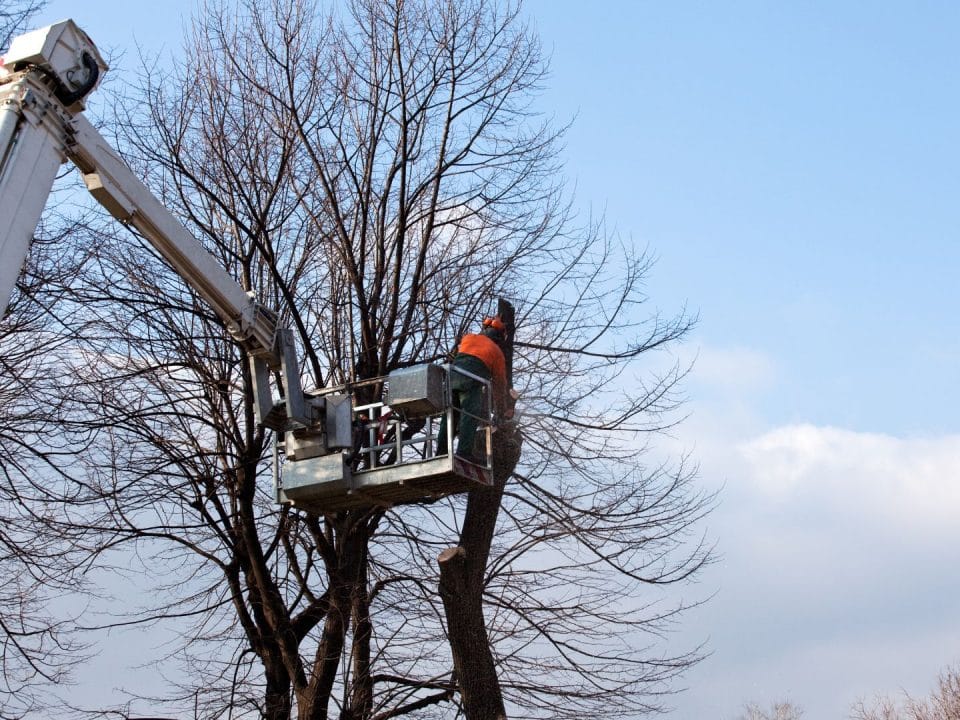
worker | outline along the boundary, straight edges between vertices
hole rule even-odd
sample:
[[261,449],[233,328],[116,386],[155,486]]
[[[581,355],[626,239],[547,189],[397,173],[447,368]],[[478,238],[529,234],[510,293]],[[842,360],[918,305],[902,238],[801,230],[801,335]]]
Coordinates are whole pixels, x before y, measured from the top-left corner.
[[[454,434],[458,436],[457,455],[469,461],[486,465],[484,448],[477,451],[477,433],[479,419],[485,417],[484,384],[467,375],[457,372],[461,370],[489,381],[491,385],[494,412],[498,418],[506,418],[512,415],[508,401],[508,385],[503,347],[506,337],[506,327],[499,316],[485,318],[480,334],[467,334],[461,339],[450,376],[450,389],[454,411]],[[440,423],[437,454],[441,455],[447,453],[447,415]]]

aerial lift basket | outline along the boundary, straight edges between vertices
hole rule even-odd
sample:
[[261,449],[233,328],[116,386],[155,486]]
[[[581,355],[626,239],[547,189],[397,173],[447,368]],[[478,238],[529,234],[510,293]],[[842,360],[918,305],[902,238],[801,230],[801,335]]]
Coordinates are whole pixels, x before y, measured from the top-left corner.
[[[277,477],[277,502],[314,512],[326,512],[372,506],[389,506],[428,501],[492,484],[491,445],[493,427],[489,416],[478,418],[478,430],[484,451],[474,463],[454,455],[454,432],[460,410],[454,406],[449,388],[449,374],[464,372],[453,367],[430,364],[395,371],[388,376],[348,388],[336,388],[322,393],[327,419],[326,452],[315,457],[286,461]],[[357,404],[354,400],[372,387],[385,388],[382,401]],[[437,454],[441,421],[446,417],[443,430],[447,435],[446,452]],[[476,376],[469,377],[482,384],[489,398],[489,382]]]

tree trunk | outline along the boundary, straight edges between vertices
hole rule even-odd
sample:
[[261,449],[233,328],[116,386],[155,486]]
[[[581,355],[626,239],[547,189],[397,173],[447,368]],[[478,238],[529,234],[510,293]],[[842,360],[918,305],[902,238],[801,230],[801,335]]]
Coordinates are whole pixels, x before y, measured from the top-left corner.
[[321,638],[312,665],[313,671],[308,683],[297,690],[297,720],[327,720],[329,702],[337,676],[341,660],[349,620],[350,606],[350,585],[341,578],[334,576],[331,580],[330,597],[330,606],[326,615]]
[[351,609],[353,628],[353,648],[351,653],[353,660],[353,678],[349,701],[341,714],[341,720],[362,720],[370,717],[373,704],[373,680],[370,672],[372,627],[367,581],[367,564],[365,559],[360,569],[360,576],[354,584]]
[[366,598],[367,545],[373,526],[359,522],[353,527],[343,529],[344,537],[338,558],[339,566],[330,568],[330,606],[327,612],[321,637],[313,663],[313,672],[308,684],[297,693],[298,720],[326,720],[329,716],[330,701],[341,666],[347,635],[351,622],[358,623],[354,613],[360,612],[360,628],[355,628],[354,651],[362,653],[361,665],[356,667],[362,686],[351,692],[351,700],[341,713],[342,718],[363,717],[354,713],[359,708],[362,714],[373,700],[364,692],[369,683],[369,642],[371,635],[369,624],[369,610]]
[[[290,690],[290,681],[285,672],[283,672],[281,661],[276,659],[276,665],[266,671],[265,708],[263,717],[267,720],[290,720],[292,708]],[[278,666],[280,671],[276,672]]]
[[[440,570],[440,591],[444,606],[450,647],[466,720],[497,720],[507,718],[495,661],[486,630],[482,604],[485,571],[504,488],[520,457],[520,434],[513,425],[498,428],[493,445],[494,487],[473,490],[469,494],[459,546],[442,551],[438,559]],[[508,384],[512,385],[512,346],[514,330],[514,308],[501,298],[498,311],[507,328],[504,352],[507,362]]]

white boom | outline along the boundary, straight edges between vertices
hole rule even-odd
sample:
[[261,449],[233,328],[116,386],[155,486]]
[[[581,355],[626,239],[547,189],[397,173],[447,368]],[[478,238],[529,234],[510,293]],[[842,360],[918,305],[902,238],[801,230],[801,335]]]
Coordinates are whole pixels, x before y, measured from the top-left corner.
[[[275,313],[256,302],[192,236],[136,176],[83,114],[85,97],[96,87],[107,66],[91,40],[70,19],[16,38],[0,62],[0,319],[5,312],[60,165],[69,160],[79,169],[91,194],[118,220],[141,233],[181,277],[211,305],[231,334],[249,353],[256,394],[257,419],[280,436],[288,465],[282,485],[277,475],[276,500],[319,512],[419,501],[492,484],[490,453],[492,428],[488,418],[478,417],[487,448],[481,465],[456,457],[451,450],[439,454],[440,417],[446,417],[446,448],[452,448],[455,420],[446,369],[423,365],[373,381],[391,388],[389,407],[380,402],[353,408],[349,388],[303,394],[292,331],[278,327]],[[271,370],[280,371],[285,401],[274,404],[269,382]]]
[[269,369],[283,370],[286,399],[283,415],[303,425],[312,424],[305,405],[290,334],[277,328],[276,315],[255,301],[192,236],[138,178],[82,113],[85,98],[96,86],[107,67],[92,40],[69,19],[15,38],[0,62],[0,259],[0,317],[6,308],[30,248],[31,241],[61,163],[70,160],[78,167],[91,194],[118,220],[137,229],[187,283],[203,297],[224,322],[230,334],[250,352],[257,385],[259,419],[282,429],[282,419],[275,411],[269,384]]

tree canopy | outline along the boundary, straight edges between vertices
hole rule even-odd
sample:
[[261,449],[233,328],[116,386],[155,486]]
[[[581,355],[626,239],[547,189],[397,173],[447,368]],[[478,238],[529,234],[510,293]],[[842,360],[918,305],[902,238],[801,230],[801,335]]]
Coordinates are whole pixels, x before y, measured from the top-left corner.
[[655,586],[685,581],[710,558],[698,525],[711,506],[685,457],[669,463],[654,458],[649,441],[675,420],[683,371],[661,352],[683,339],[693,320],[649,311],[644,289],[651,258],[572,212],[558,153],[563,130],[537,112],[534,100],[546,78],[547,62],[518,5],[490,0],[355,0],[328,10],[299,0],[210,3],[195,17],[182,60],[174,69],[145,71],[107,124],[131,164],[223,266],[294,329],[307,384],[322,387],[372,378],[407,365],[449,359],[458,338],[505,297],[516,310],[512,377],[520,396],[516,425],[501,431],[501,467],[493,491],[398,507],[378,506],[321,514],[276,506],[270,490],[271,432],[255,423],[252,384],[243,355],[217,319],[141,239],[100,218],[70,228],[67,243],[82,259],[76,272],[44,278],[44,294],[58,307],[53,343],[36,358],[55,358],[63,372],[51,388],[57,432],[38,434],[38,448],[69,442],[70,459],[45,454],[55,472],[23,500],[52,518],[46,537],[71,547],[96,567],[140,566],[157,583],[153,606],[127,612],[122,622],[172,622],[182,630],[182,647],[167,660],[188,671],[164,700],[199,717],[373,718],[485,716],[472,708],[450,657],[455,631],[446,613],[437,556],[458,545],[468,558],[461,599],[481,616],[486,642],[474,649],[494,661],[496,693],[509,717],[635,716],[660,707],[674,677],[696,660],[696,649],[674,650],[659,640],[683,606],[664,602]]

